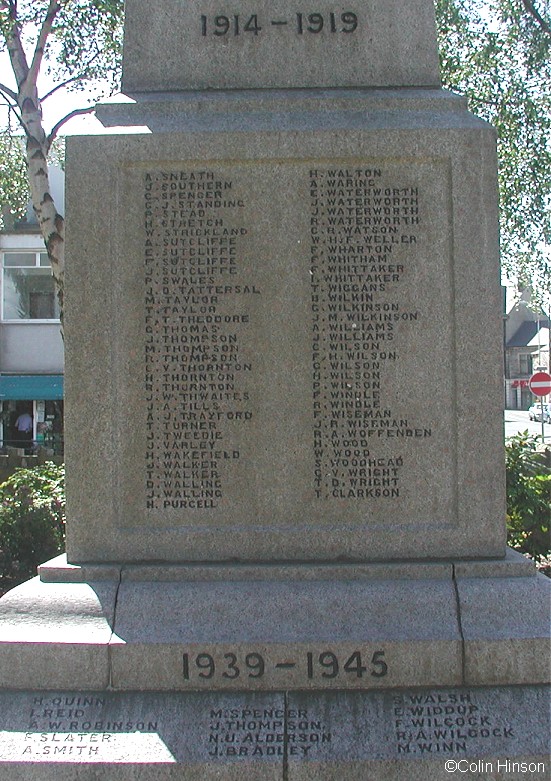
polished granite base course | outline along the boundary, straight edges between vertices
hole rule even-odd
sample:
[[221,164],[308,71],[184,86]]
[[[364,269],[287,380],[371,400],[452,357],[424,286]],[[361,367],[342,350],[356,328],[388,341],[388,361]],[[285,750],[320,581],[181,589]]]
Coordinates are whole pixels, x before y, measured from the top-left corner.
[[152,779],[288,779],[376,779],[438,779],[464,777],[486,779],[549,778],[549,687],[525,686],[515,687],[419,689],[378,692],[223,693],[97,692],[92,691],[0,692],[0,778],[5,779],[35,779],[39,781],[79,779]]
[[352,565],[211,567],[186,565],[169,567],[70,566],[61,558],[40,567],[40,576],[8,593],[0,602],[0,780],[5,781],[162,781],[268,779],[311,781],[426,781],[450,778],[489,779],[547,779],[549,775],[549,579],[536,575],[532,563],[510,551],[503,560]]
[[231,576],[210,567],[124,567],[116,573],[112,566],[71,567],[60,558],[40,567],[40,576],[12,590],[0,602],[0,689],[39,690],[68,689],[134,691],[220,691],[381,690],[418,687],[528,685],[549,683],[549,648],[550,584],[525,558],[512,552],[501,561],[420,564],[288,566],[248,566],[234,569]]

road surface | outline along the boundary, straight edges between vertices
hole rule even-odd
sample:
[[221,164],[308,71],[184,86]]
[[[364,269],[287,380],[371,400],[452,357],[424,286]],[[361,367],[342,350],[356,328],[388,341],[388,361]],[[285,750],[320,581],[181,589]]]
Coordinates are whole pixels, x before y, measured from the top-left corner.
[[[541,441],[542,427],[541,421],[531,421],[529,420],[527,411],[511,410],[505,410],[504,416],[505,424],[505,437],[506,439],[518,433],[522,433],[527,430],[532,435],[537,435]],[[545,423],[544,430],[545,442],[551,445],[551,424]]]

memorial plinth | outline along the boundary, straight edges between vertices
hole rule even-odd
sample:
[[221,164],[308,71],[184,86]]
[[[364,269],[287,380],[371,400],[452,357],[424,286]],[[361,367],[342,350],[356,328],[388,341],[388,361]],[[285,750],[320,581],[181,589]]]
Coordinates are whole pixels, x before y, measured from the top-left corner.
[[[77,389],[79,403],[68,407],[68,452],[76,466],[67,477],[75,522],[68,530],[69,560],[147,561],[153,546],[162,560],[375,560],[502,555],[504,550],[501,388],[499,341],[496,209],[483,221],[471,221],[495,195],[494,134],[452,97],[424,115],[425,96],[388,96],[398,108],[387,112],[384,97],[357,94],[327,123],[324,100],[313,94],[294,99],[280,128],[281,97],[260,130],[233,94],[231,105],[201,110],[207,133],[185,132],[186,120],[198,113],[191,97],[177,120],[181,130],[140,135],[81,139],[73,177],[69,167],[69,223],[80,225],[88,212],[113,229],[81,243],[67,277],[74,290],[67,314],[67,382]],[[92,271],[105,292],[98,298],[82,282]],[[98,388],[108,388],[119,404],[98,405]],[[148,125],[150,108],[137,108],[139,125]],[[93,415],[95,437],[81,437]],[[107,444],[97,465],[97,439]],[[473,353],[483,348],[485,358],[473,363]],[[270,101],[261,96],[260,112]]]
[[492,128],[467,112],[464,99],[440,89],[431,2],[319,3],[316,9],[245,0],[230,11],[212,2],[150,3],[127,2],[123,86],[129,98],[97,107],[107,134],[69,140],[67,167],[66,387],[67,555],[40,567],[40,577],[2,599],[0,762],[11,779],[32,769],[33,778],[177,779],[210,778],[361,779],[443,778],[446,760],[474,763],[479,778],[547,777],[549,584],[527,560],[505,548],[501,338],[495,140]]

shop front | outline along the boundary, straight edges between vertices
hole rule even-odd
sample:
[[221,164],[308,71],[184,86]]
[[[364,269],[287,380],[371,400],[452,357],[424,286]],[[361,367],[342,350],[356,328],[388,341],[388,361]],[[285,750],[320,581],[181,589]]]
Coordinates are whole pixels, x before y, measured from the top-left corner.
[[35,453],[42,447],[54,456],[63,456],[63,375],[1,375],[0,380],[0,399],[2,407],[1,411],[0,440],[3,449],[12,448],[22,449],[26,454]]

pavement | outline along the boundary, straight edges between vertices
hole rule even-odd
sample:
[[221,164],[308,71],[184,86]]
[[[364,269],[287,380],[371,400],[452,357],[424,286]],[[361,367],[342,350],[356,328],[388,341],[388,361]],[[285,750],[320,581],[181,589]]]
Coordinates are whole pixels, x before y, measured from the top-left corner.
[[[528,415],[528,411],[516,410],[505,410],[504,414],[505,440],[519,433],[524,433],[526,430],[531,435],[539,437],[541,442],[542,430],[542,425],[541,421],[530,421]],[[544,427],[544,442],[551,445],[551,424],[545,422]]]

